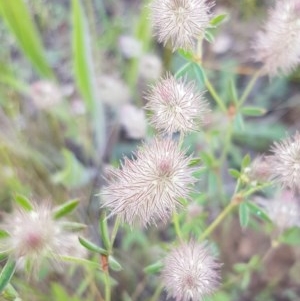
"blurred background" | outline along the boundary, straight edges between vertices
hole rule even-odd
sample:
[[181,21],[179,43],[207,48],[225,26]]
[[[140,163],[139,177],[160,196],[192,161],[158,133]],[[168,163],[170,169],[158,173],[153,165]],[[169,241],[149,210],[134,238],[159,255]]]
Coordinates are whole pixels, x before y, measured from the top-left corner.
[[[73,198],[81,200],[79,208],[73,217],[74,221],[88,224],[85,235],[99,244],[98,221],[100,211],[99,194],[109,165],[117,166],[124,155],[130,156],[140,142],[153,136],[153,131],[148,125],[143,107],[145,103],[144,92],[166,71],[176,72],[184,63],[183,56],[157,44],[152,37],[147,1],[125,0],[0,0],[0,206],[2,213],[11,210],[15,196],[20,193],[35,201],[48,200],[57,205]],[[198,185],[208,194],[195,197],[182,217],[185,221],[185,230],[197,236],[217,214],[234,187],[234,181],[227,172],[228,168],[239,168],[246,152],[253,157],[268,151],[270,144],[300,127],[300,71],[296,70],[291,76],[271,79],[263,77],[258,80],[248,100],[248,105],[257,105],[267,110],[263,117],[236,117],[235,122],[240,125],[234,129],[233,142],[222,171],[224,190],[219,192],[217,178],[211,168]],[[238,217],[232,216],[214,235],[216,253],[224,264],[224,283],[219,292],[210,300],[221,301],[300,301],[300,254],[298,233],[269,256],[262,270],[256,264],[256,254],[262,256],[269,247],[273,227],[256,219],[244,230],[240,230]],[[239,94],[260,65],[254,62],[251,44],[267,15],[267,9],[274,1],[242,0],[217,0],[213,12],[227,16],[221,26],[211,30],[211,43],[204,42],[203,63],[208,75],[229,108],[232,101],[231,83],[235,83]],[[117,237],[115,254],[124,269],[119,273],[112,273],[114,286],[112,300],[132,301],[145,300],[166,300],[165,293],[155,296],[154,292],[160,280],[158,276],[145,273],[143,268],[160,259],[175,233],[166,224],[145,230],[123,227]],[[47,267],[39,275],[40,281],[28,279],[19,271],[12,281],[22,300],[102,300],[99,293],[103,288],[103,274],[89,267],[67,266],[63,273]],[[190,152],[205,154],[210,148],[217,153],[222,144],[219,139],[231,117],[212,110],[205,133],[191,134],[184,141]],[[187,73],[190,79],[197,80],[193,73]],[[16,300],[1,295],[0,300]],[[80,256],[88,256],[83,252],[76,250]]]

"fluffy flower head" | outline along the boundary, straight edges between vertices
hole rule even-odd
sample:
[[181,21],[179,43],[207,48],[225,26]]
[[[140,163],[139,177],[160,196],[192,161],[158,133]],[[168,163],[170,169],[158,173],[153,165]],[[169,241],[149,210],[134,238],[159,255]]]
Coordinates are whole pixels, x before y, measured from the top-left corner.
[[280,230],[284,230],[296,226],[300,226],[300,200],[289,190],[284,190],[279,193],[272,199],[268,199],[257,197],[255,201],[261,206],[263,207],[270,218],[277,226]]
[[286,139],[280,142],[275,142],[272,148],[273,155],[269,156],[268,159],[272,167],[271,174],[271,179],[278,181],[282,186],[294,190],[300,191],[300,134],[297,132],[294,136]]
[[169,297],[173,297],[177,301],[197,301],[201,300],[206,296],[214,292],[218,288],[220,279],[220,270],[221,264],[215,261],[214,257],[210,253],[206,246],[192,241],[192,242],[182,244],[178,247],[173,249],[164,260],[164,267],[162,273],[163,282]]
[[4,221],[1,225],[1,228],[8,233],[8,237],[1,239],[0,246],[0,253],[9,253],[22,264],[23,263],[29,264],[32,269],[37,272],[43,260],[51,257],[55,259],[61,254],[61,250],[64,250],[70,247],[68,238],[70,234],[64,230],[61,222],[54,219],[53,216],[53,212],[49,205],[36,205],[32,210],[28,211],[18,208],[11,214],[6,215]]
[[183,77],[177,80],[170,74],[160,80],[156,85],[151,88],[146,97],[148,101],[146,109],[152,110],[153,114],[150,118],[151,124],[159,131],[163,133],[170,134],[177,132],[185,133],[199,129],[199,125],[203,122],[204,118],[210,111],[207,103],[203,97],[203,93],[201,93],[196,90],[194,82],[187,83]]
[[255,56],[256,60],[262,62],[265,70],[269,75],[274,76],[278,75],[279,73],[288,74],[299,64],[300,60],[300,0],[278,0],[275,7],[269,11],[269,18],[266,23],[263,31],[259,32],[257,36],[254,48],[255,48]]
[[197,39],[203,35],[205,30],[209,26],[210,16],[210,9],[212,5],[208,5],[205,0],[154,0],[151,5],[152,19],[154,32],[157,37],[159,42],[165,45],[170,42],[174,52],[177,48],[192,49],[194,46]]
[[133,161],[126,158],[121,169],[111,171],[112,177],[109,184],[103,191],[103,206],[111,210],[111,215],[118,215],[126,222],[132,225],[137,222],[144,225],[154,223],[158,220],[166,221],[170,215],[174,212],[179,204],[179,199],[188,197],[190,190],[190,185],[194,183],[196,179],[191,175],[194,169],[188,166],[190,158],[185,157],[184,153],[179,150],[176,142],[169,140],[161,140],[155,139],[152,143],[143,145],[136,153],[136,160]]

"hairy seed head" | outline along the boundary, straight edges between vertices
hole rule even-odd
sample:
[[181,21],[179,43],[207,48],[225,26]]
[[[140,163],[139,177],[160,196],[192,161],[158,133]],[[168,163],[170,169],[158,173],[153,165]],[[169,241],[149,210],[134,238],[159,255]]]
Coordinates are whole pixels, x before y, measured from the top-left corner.
[[173,297],[177,301],[197,301],[201,300],[206,296],[214,292],[218,288],[220,279],[220,271],[221,263],[216,262],[215,258],[211,255],[209,249],[203,244],[199,244],[193,241],[181,244],[179,247],[174,248],[167,256],[164,261],[164,267],[162,273],[163,282],[169,297]]
[[192,185],[196,179],[192,176],[193,168],[189,167],[189,162],[190,158],[185,156],[183,152],[179,150],[178,145],[173,140],[163,140],[155,139],[151,144],[145,144],[139,148],[135,155],[137,160],[125,159],[121,169],[111,170],[109,185],[103,190],[103,206],[108,208],[111,212],[111,215],[119,215],[123,221],[131,225],[137,223],[142,224],[145,226],[160,220],[165,222],[180,204],[179,199],[188,197]]
[[147,94],[146,98],[148,102],[145,108],[153,112],[153,115],[150,116],[150,122],[160,133],[171,134],[177,132],[186,133],[191,131],[198,130],[206,115],[208,115],[210,111],[207,103],[203,96],[203,93],[197,91],[194,82],[187,83],[183,77],[177,80],[171,75],[169,74],[163,78],[154,86],[153,85]]
[[150,6],[152,14],[152,19],[154,32],[159,42],[165,45],[170,42],[174,52],[177,48],[182,48],[187,50],[194,48],[196,42],[204,33],[205,29],[209,26],[210,16],[210,9],[213,5],[208,3],[204,0],[153,0]]
[[300,0],[277,0],[274,8],[269,11],[269,18],[266,23],[263,30],[258,33],[256,39],[254,47],[255,53],[255,59],[263,63],[265,72],[272,76],[275,76],[281,73],[288,74],[296,68],[300,61]]
[[271,175],[271,179],[276,181],[280,183],[284,187],[294,190],[300,191],[300,135],[298,132],[292,137],[287,138],[280,142],[275,142],[271,150],[273,153],[273,155],[269,156],[268,159],[270,166],[272,166]]

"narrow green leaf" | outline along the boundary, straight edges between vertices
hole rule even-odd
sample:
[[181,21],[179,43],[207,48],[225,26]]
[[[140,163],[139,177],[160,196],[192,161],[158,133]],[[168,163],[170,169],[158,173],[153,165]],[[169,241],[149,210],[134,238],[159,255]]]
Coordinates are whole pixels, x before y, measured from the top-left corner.
[[201,83],[203,86],[205,82],[205,73],[202,67],[198,66],[200,65],[195,63],[191,66],[193,66],[193,69],[197,79],[199,83]]
[[244,169],[249,166],[251,162],[251,158],[249,154],[245,155],[242,161],[241,165],[242,169]]
[[279,242],[290,245],[300,245],[300,228],[298,227],[294,227],[287,229],[281,236],[280,235]]
[[9,237],[8,231],[7,233],[5,230],[0,229],[0,239],[3,239]]
[[240,176],[241,175],[239,171],[235,169],[229,169],[228,171],[231,176],[236,179],[238,179]]
[[146,267],[145,267],[143,271],[148,274],[155,274],[160,272],[163,266],[163,263],[160,261],[157,262]]
[[3,291],[10,281],[15,271],[16,266],[16,262],[12,259],[10,257],[7,261],[0,274],[0,293],[4,292]]
[[59,258],[64,261],[66,262],[78,264],[86,266],[93,268],[102,269],[100,265],[99,264],[89,260],[81,258],[79,258],[71,256],[64,255],[60,255]]
[[214,165],[215,161],[211,154],[210,154],[206,152],[201,152],[200,155],[200,157],[202,161],[206,166],[211,167]]
[[105,146],[105,117],[103,104],[98,96],[96,87],[95,72],[93,68],[90,35],[88,29],[87,20],[80,0],[72,0],[72,14],[73,34],[72,38],[73,54],[73,61],[76,83],[83,97],[92,121],[95,138],[96,146],[98,153],[99,160],[101,160]]
[[58,219],[68,214],[74,210],[78,205],[79,204],[79,200],[77,199],[73,199],[75,200],[71,200],[57,207],[53,210],[53,217],[56,219]]
[[27,211],[29,211],[33,210],[34,206],[33,205],[28,198],[22,195],[18,194],[16,194],[16,196],[14,198],[16,203],[21,207]]
[[233,102],[236,104],[238,103],[238,93],[236,88],[236,84],[233,78],[230,78],[229,84],[229,88],[230,96]]
[[227,15],[228,14],[221,14],[216,16],[210,21],[210,25],[214,27],[217,27],[218,26],[226,19]]
[[53,71],[52,71],[45,58],[44,50],[38,33],[27,8],[23,0],[14,0],[12,1],[0,0],[0,12],[5,22],[8,26],[14,35],[20,47],[28,58],[29,58],[34,66],[37,70],[43,77],[52,78],[54,77]]
[[85,229],[86,229],[87,226],[84,224],[75,222],[63,221],[61,223],[63,228],[66,230],[71,231],[79,231]]
[[114,257],[110,256],[108,258],[109,267],[114,271],[121,271],[123,269],[119,262],[114,258]]
[[193,61],[194,57],[193,53],[182,49],[179,49],[177,52],[179,55],[188,61],[191,61],[189,62]]
[[202,162],[201,158],[194,158],[190,160],[189,165],[190,167],[197,166]]
[[242,108],[241,109],[241,113],[246,116],[263,116],[266,112],[267,111],[263,108],[257,107],[244,107]]
[[102,248],[93,243],[86,239],[82,237],[78,237],[80,244],[90,251],[94,252],[107,256],[108,254],[108,252]]
[[205,32],[204,37],[204,39],[210,43],[214,43],[215,39],[212,33],[207,29]]
[[247,206],[248,205],[243,202],[239,205],[239,218],[241,227],[243,228],[247,227],[249,220],[249,211]]
[[109,235],[107,224],[107,221],[106,214],[107,213],[103,212],[100,217],[99,225],[101,237],[105,248],[109,250],[110,250],[110,244],[111,246]]
[[246,202],[248,208],[252,214],[266,222],[270,222],[271,221],[267,214],[258,206],[255,203],[251,202]]
[[241,113],[237,113],[235,117],[234,122],[235,128],[241,131],[244,131],[245,130],[245,126],[243,116]]

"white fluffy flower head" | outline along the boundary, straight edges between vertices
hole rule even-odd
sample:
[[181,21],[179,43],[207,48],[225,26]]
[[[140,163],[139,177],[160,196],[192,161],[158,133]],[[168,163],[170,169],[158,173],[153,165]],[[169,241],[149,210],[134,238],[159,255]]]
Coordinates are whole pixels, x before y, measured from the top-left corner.
[[210,253],[209,249],[204,244],[200,244],[192,241],[191,242],[182,244],[171,251],[164,260],[164,267],[162,273],[163,282],[169,297],[173,297],[177,301],[197,301],[201,300],[206,296],[214,292],[218,288],[220,279],[220,268],[221,266]]
[[189,167],[190,158],[185,156],[179,149],[177,143],[171,140],[163,140],[155,139],[151,144],[145,144],[139,148],[135,155],[137,160],[125,159],[121,169],[111,170],[112,178],[108,185],[103,192],[103,206],[108,208],[111,212],[111,215],[119,215],[123,221],[131,225],[137,223],[145,226],[159,220],[166,222],[170,216],[180,204],[180,198],[187,198],[191,189],[191,185],[196,181],[192,174],[194,168]]
[[165,45],[170,42],[174,52],[177,48],[192,49],[195,45],[196,41],[203,35],[205,30],[209,25],[211,4],[207,4],[207,1],[203,0],[154,0],[150,6],[152,14],[152,19],[154,32],[157,37],[159,42]]
[[8,233],[8,237],[1,240],[0,249],[0,253],[7,253],[14,257],[18,262],[27,264],[36,275],[44,259],[45,260],[53,258],[55,263],[62,251],[70,247],[68,238],[70,234],[64,230],[61,222],[53,218],[53,210],[49,207],[51,206],[43,204],[45,205],[35,205],[33,209],[29,211],[19,208],[15,209],[13,213],[6,215],[4,220],[0,228]]
[[296,68],[300,61],[300,0],[277,0],[274,8],[270,10],[268,19],[265,25],[264,30],[258,33],[254,46],[255,52],[255,59],[263,63],[265,72],[272,76],[275,76],[281,73],[288,74]]
[[284,187],[294,190],[300,191],[300,135],[298,132],[292,137],[290,137],[280,142],[275,142],[272,148],[273,155],[269,156],[268,159],[272,167],[271,174],[271,179],[272,179],[278,182]]
[[177,132],[186,133],[192,131],[199,130],[200,126],[210,111],[208,105],[201,92],[197,91],[194,82],[186,82],[185,78],[176,79],[171,75],[169,74],[163,78],[154,86],[152,86],[146,97],[148,101],[146,108],[153,112],[153,114],[150,118],[150,122],[160,133],[171,134]]

